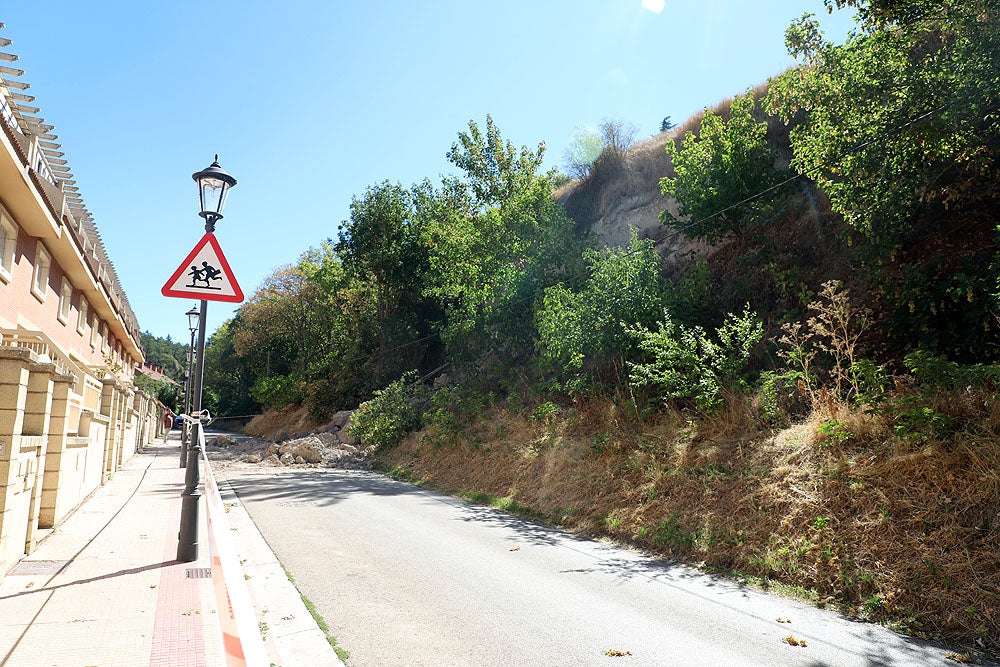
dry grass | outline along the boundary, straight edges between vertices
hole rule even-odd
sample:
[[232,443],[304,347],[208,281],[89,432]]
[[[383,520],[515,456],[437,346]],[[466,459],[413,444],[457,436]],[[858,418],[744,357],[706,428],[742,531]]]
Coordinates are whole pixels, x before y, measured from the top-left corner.
[[267,439],[282,431],[292,434],[309,431],[319,425],[310,415],[307,407],[293,404],[279,410],[269,410],[263,414],[256,416],[242,429],[244,433],[255,437]]
[[[910,631],[1000,651],[1000,535],[996,523],[1000,507],[1000,437],[995,430],[962,430],[939,442],[913,442],[896,438],[883,420],[840,407],[834,415],[819,412],[808,421],[771,434],[758,428],[750,405],[733,400],[726,413],[701,422],[677,411],[644,423],[612,401],[592,399],[538,421],[499,410],[482,418],[455,444],[435,447],[416,435],[383,456],[382,465],[401,468],[439,488],[476,492],[511,499],[575,530],[614,536],[680,559],[810,590],[818,600],[837,604],[860,618],[901,624]],[[820,431],[833,418],[844,430]]]

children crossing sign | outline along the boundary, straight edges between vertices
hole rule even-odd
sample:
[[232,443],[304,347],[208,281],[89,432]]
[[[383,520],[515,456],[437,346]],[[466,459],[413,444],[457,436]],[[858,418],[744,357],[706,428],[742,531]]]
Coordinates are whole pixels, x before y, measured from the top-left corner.
[[244,301],[244,295],[213,233],[205,234],[161,289],[163,296],[238,303]]

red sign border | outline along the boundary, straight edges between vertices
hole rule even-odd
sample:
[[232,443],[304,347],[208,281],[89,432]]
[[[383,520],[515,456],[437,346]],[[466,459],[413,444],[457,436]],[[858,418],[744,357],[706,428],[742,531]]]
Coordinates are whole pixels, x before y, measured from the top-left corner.
[[[162,287],[161,294],[166,297],[185,298],[238,303],[244,301],[244,295],[218,242],[214,234],[207,231],[203,237]],[[222,271],[229,281],[235,293],[232,295],[214,294],[210,292],[194,291],[186,291],[170,288],[186,270],[192,261],[206,244],[210,244],[215,252],[220,262]]]

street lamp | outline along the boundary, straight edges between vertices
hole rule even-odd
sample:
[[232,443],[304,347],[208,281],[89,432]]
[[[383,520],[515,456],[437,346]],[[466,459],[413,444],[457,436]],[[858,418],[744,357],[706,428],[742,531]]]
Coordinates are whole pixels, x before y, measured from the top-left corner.
[[199,214],[206,220],[206,232],[214,232],[215,222],[223,218],[222,211],[229,189],[236,184],[236,179],[223,170],[218,162],[218,157],[216,153],[215,159],[209,167],[193,174],[193,178],[198,184],[201,210]]
[[[191,465],[186,465],[185,488],[182,494],[182,507],[177,554],[177,561],[190,562],[198,558],[198,504],[201,494],[199,487],[199,474],[203,428],[200,418],[202,403],[204,372],[204,357],[207,315],[207,299],[200,300],[200,310],[197,322],[198,338],[194,377],[195,382],[190,414],[199,416],[194,422],[187,458]],[[199,215],[205,219],[205,233],[214,233],[215,223],[223,217],[222,211],[228,191],[236,184],[237,180],[220,168],[217,153],[213,162],[208,168],[191,175],[198,185],[200,205]]]
[[[191,408],[192,377],[194,352],[194,337],[199,325],[200,315],[196,305],[186,313],[190,332],[190,340],[189,347],[186,352],[187,364],[186,368],[184,414],[189,415]],[[189,421],[184,420],[182,426],[182,437],[180,457],[180,467],[186,467],[190,438],[191,428]]]

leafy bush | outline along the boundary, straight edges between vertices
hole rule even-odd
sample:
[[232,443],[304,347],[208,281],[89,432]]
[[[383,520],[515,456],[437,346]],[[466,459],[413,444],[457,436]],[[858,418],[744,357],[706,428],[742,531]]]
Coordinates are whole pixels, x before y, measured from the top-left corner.
[[969,387],[1000,386],[1000,364],[960,364],[935,355],[925,350],[917,350],[907,354],[903,362],[924,389],[944,388],[953,389],[963,389]]
[[[729,120],[706,109],[698,134],[689,132],[677,142],[668,142],[665,149],[672,161],[676,176],[660,179],[661,194],[673,196],[678,201],[679,215],[675,216],[668,209],[660,213],[661,222],[692,237],[714,242],[731,235],[742,236],[752,224],[759,225],[774,215],[772,210],[782,189],[778,187],[787,177],[786,171],[776,167],[776,152],[766,141],[767,123],[755,120],[754,113],[757,103],[752,92],[733,99]],[[766,197],[755,196],[764,191],[769,192]]]
[[473,392],[467,394],[459,387],[442,387],[433,391],[429,399],[429,403],[421,418],[422,424],[428,430],[422,438],[437,446],[452,444],[458,439],[464,424],[470,417],[480,415],[485,406],[482,396]]
[[658,256],[650,241],[638,239],[634,232],[628,248],[611,248],[585,253],[589,274],[583,286],[576,293],[563,285],[556,285],[545,290],[541,308],[535,318],[538,341],[538,351],[543,364],[553,371],[567,390],[581,386],[579,374],[586,363],[596,366],[616,362],[634,347],[634,338],[627,333],[627,326],[650,326],[662,310],[663,300]]
[[257,379],[250,391],[251,396],[262,405],[268,408],[280,408],[293,403],[300,403],[305,397],[304,385],[299,379],[293,376],[265,376]]
[[416,371],[409,371],[383,389],[375,391],[373,397],[359,406],[352,416],[348,434],[357,437],[366,445],[382,448],[389,448],[399,444],[406,433],[420,425],[420,419],[429,397],[429,390],[419,382]]
[[743,386],[743,379],[752,348],[762,340],[764,333],[763,324],[747,307],[741,315],[729,314],[722,326],[717,329],[713,338],[701,327],[687,327],[675,324],[666,310],[656,332],[636,327],[628,331],[636,338],[639,349],[651,360],[647,362],[628,362],[632,385],[652,387],[659,392],[663,400],[692,399],[700,410],[710,412],[721,406],[723,389],[735,389]]

